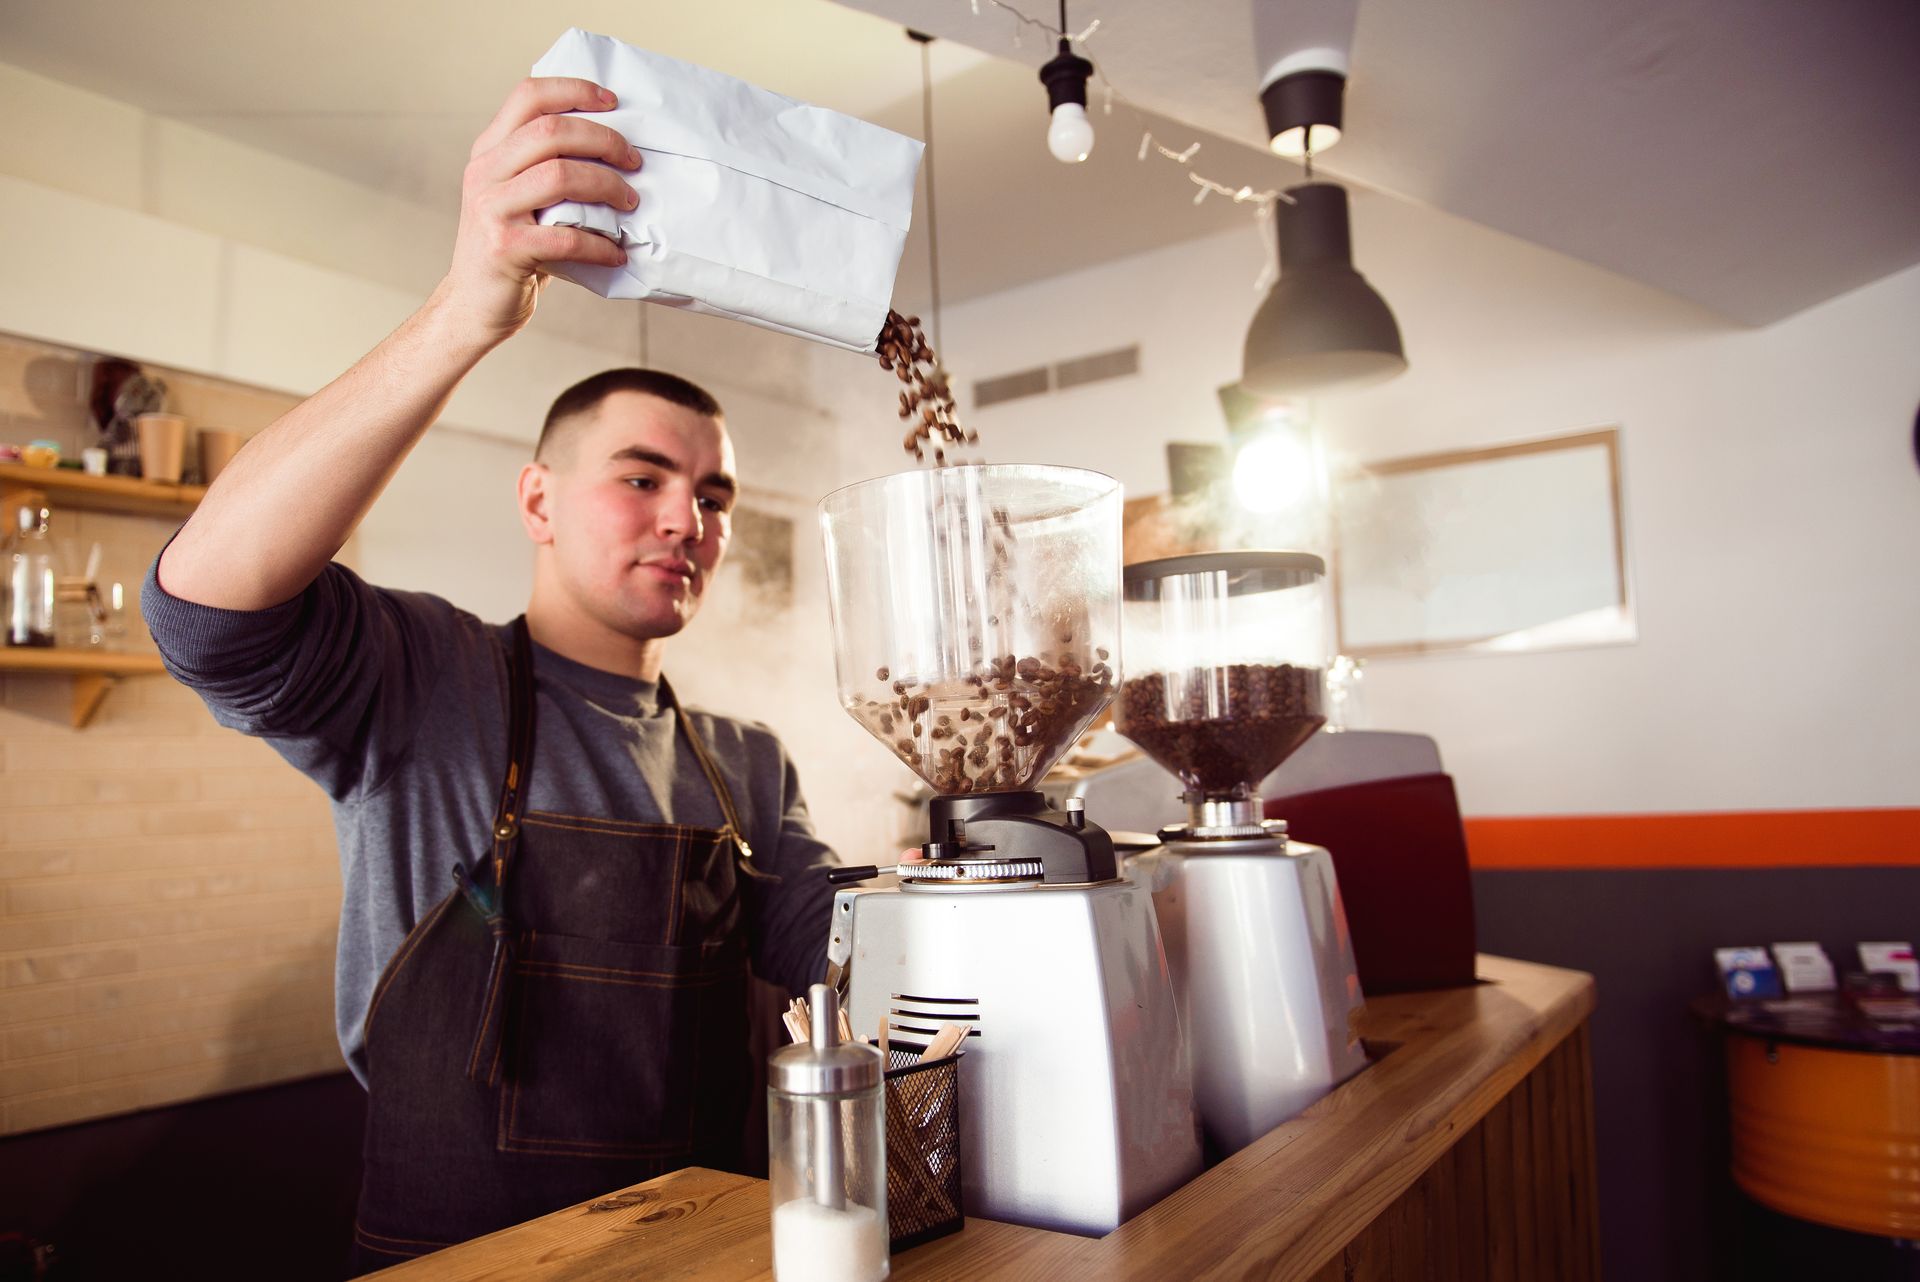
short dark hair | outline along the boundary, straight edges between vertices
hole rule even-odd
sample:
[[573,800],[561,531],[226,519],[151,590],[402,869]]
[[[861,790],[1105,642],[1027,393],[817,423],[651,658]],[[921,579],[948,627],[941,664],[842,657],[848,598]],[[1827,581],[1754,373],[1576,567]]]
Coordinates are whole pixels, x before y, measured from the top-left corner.
[[546,415],[535,451],[536,460],[546,454],[558,428],[593,411],[608,397],[618,392],[633,392],[649,395],[715,419],[724,417],[720,404],[710,393],[691,381],[663,371],[641,368],[627,367],[607,370],[580,381],[562,392],[553,402]]

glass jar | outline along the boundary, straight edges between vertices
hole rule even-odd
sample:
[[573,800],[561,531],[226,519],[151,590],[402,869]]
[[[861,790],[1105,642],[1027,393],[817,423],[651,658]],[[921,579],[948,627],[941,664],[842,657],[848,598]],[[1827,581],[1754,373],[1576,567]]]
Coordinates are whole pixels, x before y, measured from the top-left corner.
[[1301,552],[1235,551],[1173,557],[1127,566],[1122,621],[1124,646],[1121,690],[1115,701],[1115,727],[1181,780],[1190,799],[1243,801],[1257,797],[1260,782],[1325,724],[1324,674],[1331,652],[1324,562],[1317,556]]
[[80,544],[70,537],[56,540],[54,630],[55,646],[66,649],[83,649],[101,645],[104,640],[104,611],[98,608],[101,599],[92,581],[99,562],[100,544],[93,544],[90,556],[82,553]]
[[770,1200],[772,1209],[773,1269],[776,1282],[882,1282],[890,1268],[885,1178],[883,1063],[876,1047],[838,1040],[838,995],[825,984],[811,989],[812,1040],[784,1048],[770,1058],[768,1098]]
[[28,505],[18,508],[15,535],[8,551],[5,643],[10,646],[51,647],[55,644],[54,629],[56,574],[47,528],[50,514],[45,508]]

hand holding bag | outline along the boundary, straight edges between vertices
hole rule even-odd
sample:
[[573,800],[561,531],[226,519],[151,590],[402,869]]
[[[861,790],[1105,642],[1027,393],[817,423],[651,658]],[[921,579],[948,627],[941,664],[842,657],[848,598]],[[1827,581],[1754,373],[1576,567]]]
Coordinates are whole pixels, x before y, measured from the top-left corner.
[[726,75],[574,28],[567,31],[533,67],[533,75],[584,77],[614,92],[619,105],[590,117],[620,132],[645,155],[639,173],[628,177],[640,196],[634,211],[568,201],[539,212],[540,223],[581,227],[612,238],[628,250],[624,269],[566,263],[556,273],[609,298],[646,300],[727,317],[857,351],[872,352],[885,320],[910,220],[921,142],[840,113],[791,100]]

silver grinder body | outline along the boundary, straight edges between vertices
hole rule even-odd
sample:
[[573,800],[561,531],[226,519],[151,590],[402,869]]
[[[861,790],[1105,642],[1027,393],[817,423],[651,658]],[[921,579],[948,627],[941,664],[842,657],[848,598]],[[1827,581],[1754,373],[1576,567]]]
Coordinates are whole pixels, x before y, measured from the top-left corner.
[[838,892],[834,916],[834,956],[849,965],[847,1009],[856,1032],[872,1036],[886,1018],[894,1044],[925,1044],[940,1019],[971,1022],[960,1075],[963,1202],[968,1215],[1083,1235],[1102,1235],[1199,1174],[1202,1161],[1187,1055],[1149,892],[1123,879],[1090,885],[1025,884],[963,888],[894,885]]
[[1331,857],[1324,848],[1274,834],[1240,838],[1169,842],[1128,858],[1127,874],[1153,897],[1193,1071],[1195,1100],[1210,1147],[1221,1157],[1235,1152],[1300,1112],[1365,1066],[1366,1057],[1353,1023],[1364,1002]]

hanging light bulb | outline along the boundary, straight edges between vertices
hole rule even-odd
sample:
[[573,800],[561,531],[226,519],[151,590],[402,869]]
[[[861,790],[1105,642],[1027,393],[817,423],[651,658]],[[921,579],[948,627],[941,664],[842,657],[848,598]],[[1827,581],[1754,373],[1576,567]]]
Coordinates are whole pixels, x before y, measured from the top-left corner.
[[1064,163],[1078,163],[1087,159],[1094,143],[1094,132],[1083,104],[1064,102],[1053,108],[1047,139],[1049,150],[1056,159]]
[[1249,512],[1265,515],[1287,510],[1306,500],[1312,493],[1314,460],[1310,445],[1303,440],[1298,432],[1282,427],[1262,433],[1239,448],[1232,468],[1232,487],[1236,500]]
[[1061,0],[1058,54],[1040,69],[1039,77],[1048,92],[1051,115],[1047,136],[1049,151],[1061,163],[1075,164],[1086,160],[1094,145],[1094,132],[1086,111],[1088,81],[1095,68],[1091,62],[1072,53],[1068,37],[1065,0]]
[[1308,416],[1301,405],[1257,395],[1239,383],[1216,389],[1226,426],[1229,448],[1234,455],[1230,481],[1235,499],[1246,512],[1262,516],[1306,508],[1322,500],[1323,475]]

